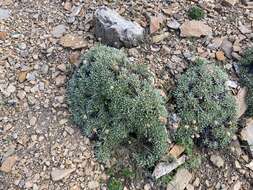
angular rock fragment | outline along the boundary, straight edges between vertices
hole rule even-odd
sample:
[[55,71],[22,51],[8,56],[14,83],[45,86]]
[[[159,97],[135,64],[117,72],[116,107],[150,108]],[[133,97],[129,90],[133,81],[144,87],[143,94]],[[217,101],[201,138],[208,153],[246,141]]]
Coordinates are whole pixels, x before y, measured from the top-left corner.
[[212,31],[211,27],[210,27],[203,22],[201,21],[197,21],[193,20],[191,21],[187,21],[182,24],[180,28],[181,33],[180,34],[181,37],[198,37],[210,35],[212,32]]
[[167,163],[163,162],[159,163],[155,168],[152,175],[153,176],[157,179],[167,174],[168,174],[181,165],[186,161],[187,157],[184,155],[175,161],[171,163]]
[[167,185],[167,190],[184,190],[189,183],[192,178],[192,174],[186,169],[184,168],[182,168],[178,170],[175,176],[171,182]]
[[68,176],[74,171],[75,171],[75,168],[71,169],[56,169],[52,170],[51,175],[53,181],[58,181]]
[[0,171],[5,172],[7,173],[11,171],[12,168],[15,164],[18,158],[18,157],[14,155],[15,156],[11,156],[5,159],[2,164],[0,168]]
[[78,49],[83,48],[88,46],[88,43],[85,41],[84,40],[81,36],[77,36],[72,34],[68,34],[60,38],[60,42],[59,43],[64,47],[69,47],[73,49]]
[[152,37],[152,41],[153,43],[157,43],[160,42],[169,37],[169,32],[164,32],[166,33],[159,34]]
[[123,46],[127,47],[131,47],[136,46],[143,40],[144,36],[144,31],[142,27],[138,24],[134,22],[129,21],[122,17],[116,12],[106,7],[100,7],[95,13],[95,33],[96,37],[101,39],[102,43],[119,48]]
[[170,149],[169,154],[176,158],[182,154],[184,152],[185,148],[183,146],[177,145],[175,145]]
[[223,4],[230,6],[234,6],[237,2],[238,4],[238,0],[223,0]]
[[228,39],[224,39],[221,45],[221,48],[224,52],[226,56],[226,57],[231,58],[232,58],[231,54],[233,49],[233,45]]

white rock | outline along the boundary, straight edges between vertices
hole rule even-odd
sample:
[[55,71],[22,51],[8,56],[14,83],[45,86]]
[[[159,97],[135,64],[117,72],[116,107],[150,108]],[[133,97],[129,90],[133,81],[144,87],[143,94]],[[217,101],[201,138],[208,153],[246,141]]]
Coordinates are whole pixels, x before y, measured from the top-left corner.
[[226,80],[226,84],[225,82],[226,86],[227,86],[231,88],[232,88],[236,89],[238,86],[237,82],[236,81],[228,80],[227,82]]
[[8,9],[4,9],[0,8],[0,21],[6,19],[8,19],[10,16],[10,11]]
[[51,33],[53,37],[58,38],[62,36],[63,36],[63,35],[66,31],[66,26],[62,24],[59,25],[53,28],[52,32]]
[[113,46],[118,48],[122,46],[131,47],[136,46],[143,40],[144,36],[144,29],[138,24],[134,22],[129,21],[119,15],[117,12],[106,7],[100,7],[95,13],[95,33],[96,37],[101,39],[103,43]]
[[167,174],[168,174],[181,165],[186,161],[187,157],[184,155],[180,157],[180,158],[175,161],[171,163],[163,163],[165,162],[158,163],[158,164],[155,168],[152,175],[153,176],[157,179]]
[[167,26],[172,29],[176,29],[175,30],[179,29],[180,25],[181,24],[176,21],[178,20],[173,19],[172,20],[167,22]]

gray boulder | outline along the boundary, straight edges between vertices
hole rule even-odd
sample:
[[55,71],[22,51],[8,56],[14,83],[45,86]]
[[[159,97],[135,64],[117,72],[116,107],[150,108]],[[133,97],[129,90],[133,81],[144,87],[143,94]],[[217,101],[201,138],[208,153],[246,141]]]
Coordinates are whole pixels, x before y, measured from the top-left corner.
[[102,43],[118,48],[122,47],[123,46],[128,47],[132,47],[136,46],[143,40],[144,36],[144,29],[138,24],[134,22],[129,21],[119,15],[117,12],[106,7],[100,7],[95,13],[95,33],[96,37],[101,39]]

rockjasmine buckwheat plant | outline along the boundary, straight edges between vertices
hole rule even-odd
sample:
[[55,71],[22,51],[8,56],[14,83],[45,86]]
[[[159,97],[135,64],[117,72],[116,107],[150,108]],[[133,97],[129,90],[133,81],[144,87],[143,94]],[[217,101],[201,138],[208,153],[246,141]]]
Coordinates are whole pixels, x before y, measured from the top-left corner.
[[243,85],[247,87],[248,90],[247,95],[247,106],[248,106],[247,110],[246,115],[251,116],[253,116],[253,47],[248,49],[247,49],[242,57],[241,61],[240,69],[241,81]]
[[77,71],[73,75],[69,82],[67,91],[69,108],[72,114],[73,120],[83,131],[85,135],[89,137],[96,136],[97,141],[96,146],[96,152],[97,158],[101,161],[107,161],[111,156],[111,152],[124,142],[132,142],[129,144],[136,147],[132,154],[138,165],[144,167],[151,167],[166,151],[168,138],[167,131],[165,126],[166,122],[167,112],[165,107],[164,98],[160,95],[159,91],[155,89],[152,83],[152,76],[145,67],[130,63],[124,53],[116,49],[99,45],[90,50],[85,54],[83,63]]
[[193,144],[193,139],[197,139],[197,142],[208,147],[214,148],[225,147],[230,141],[234,133],[236,127],[235,122],[236,108],[235,99],[230,93],[225,84],[228,79],[228,75],[219,67],[214,64],[209,64],[202,61],[198,60],[195,66],[193,66],[184,73],[179,80],[175,93],[174,92],[178,113],[181,119],[181,124],[175,135],[176,141],[187,146]]

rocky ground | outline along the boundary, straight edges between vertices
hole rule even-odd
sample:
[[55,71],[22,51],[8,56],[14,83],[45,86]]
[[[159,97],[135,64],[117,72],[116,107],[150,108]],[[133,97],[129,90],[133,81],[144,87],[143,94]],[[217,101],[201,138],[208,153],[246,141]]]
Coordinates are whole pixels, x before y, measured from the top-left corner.
[[[75,0],[69,1],[53,0],[0,0],[0,162],[0,189],[23,189],[44,190],[68,189],[72,190],[106,188],[105,184],[108,177],[103,166],[95,160],[91,142],[81,134],[80,130],[71,124],[65,98],[65,92],[66,82],[72,69],[79,64],[79,57],[97,42],[94,33],[93,14],[100,5],[106,5],[114,9],[123,16],[140,24],[145,30],[146,35],[144,42],[136,48],[122,48],[129,55],[130,60],[148,64],[156,76],[157,87],[168,93],[173,90],[176,80],[180,75],[196,57],[201,57],[211,61],[216,61],[231,74],[231,85],[236,96],[240,89],[235,72],[237,63],[245,48],[252,46],[253,36],[253,2],[238,2],[234,0],[217,1],[213,0],[203,1],[188,0],[156,1],[105,1]],[[187,189],[214,189],[249,190],[253,189],[253,160],[245,144],[239,143],[240,131],[237,136],[227,150],[216,152],[204,150],[199,150],[203,160],[200,168],[192,171]],[[192,30],[193,25],[188,22],[187,10],[194,4],[198,5],[205,10],[206,17],[197,24],[197,30]],[[125,189],[159,189],[154,185],[145,182]],[[171,113],[175,112],[174,107],[169,107]],[[194,34],[194,38],[187,36]]]

